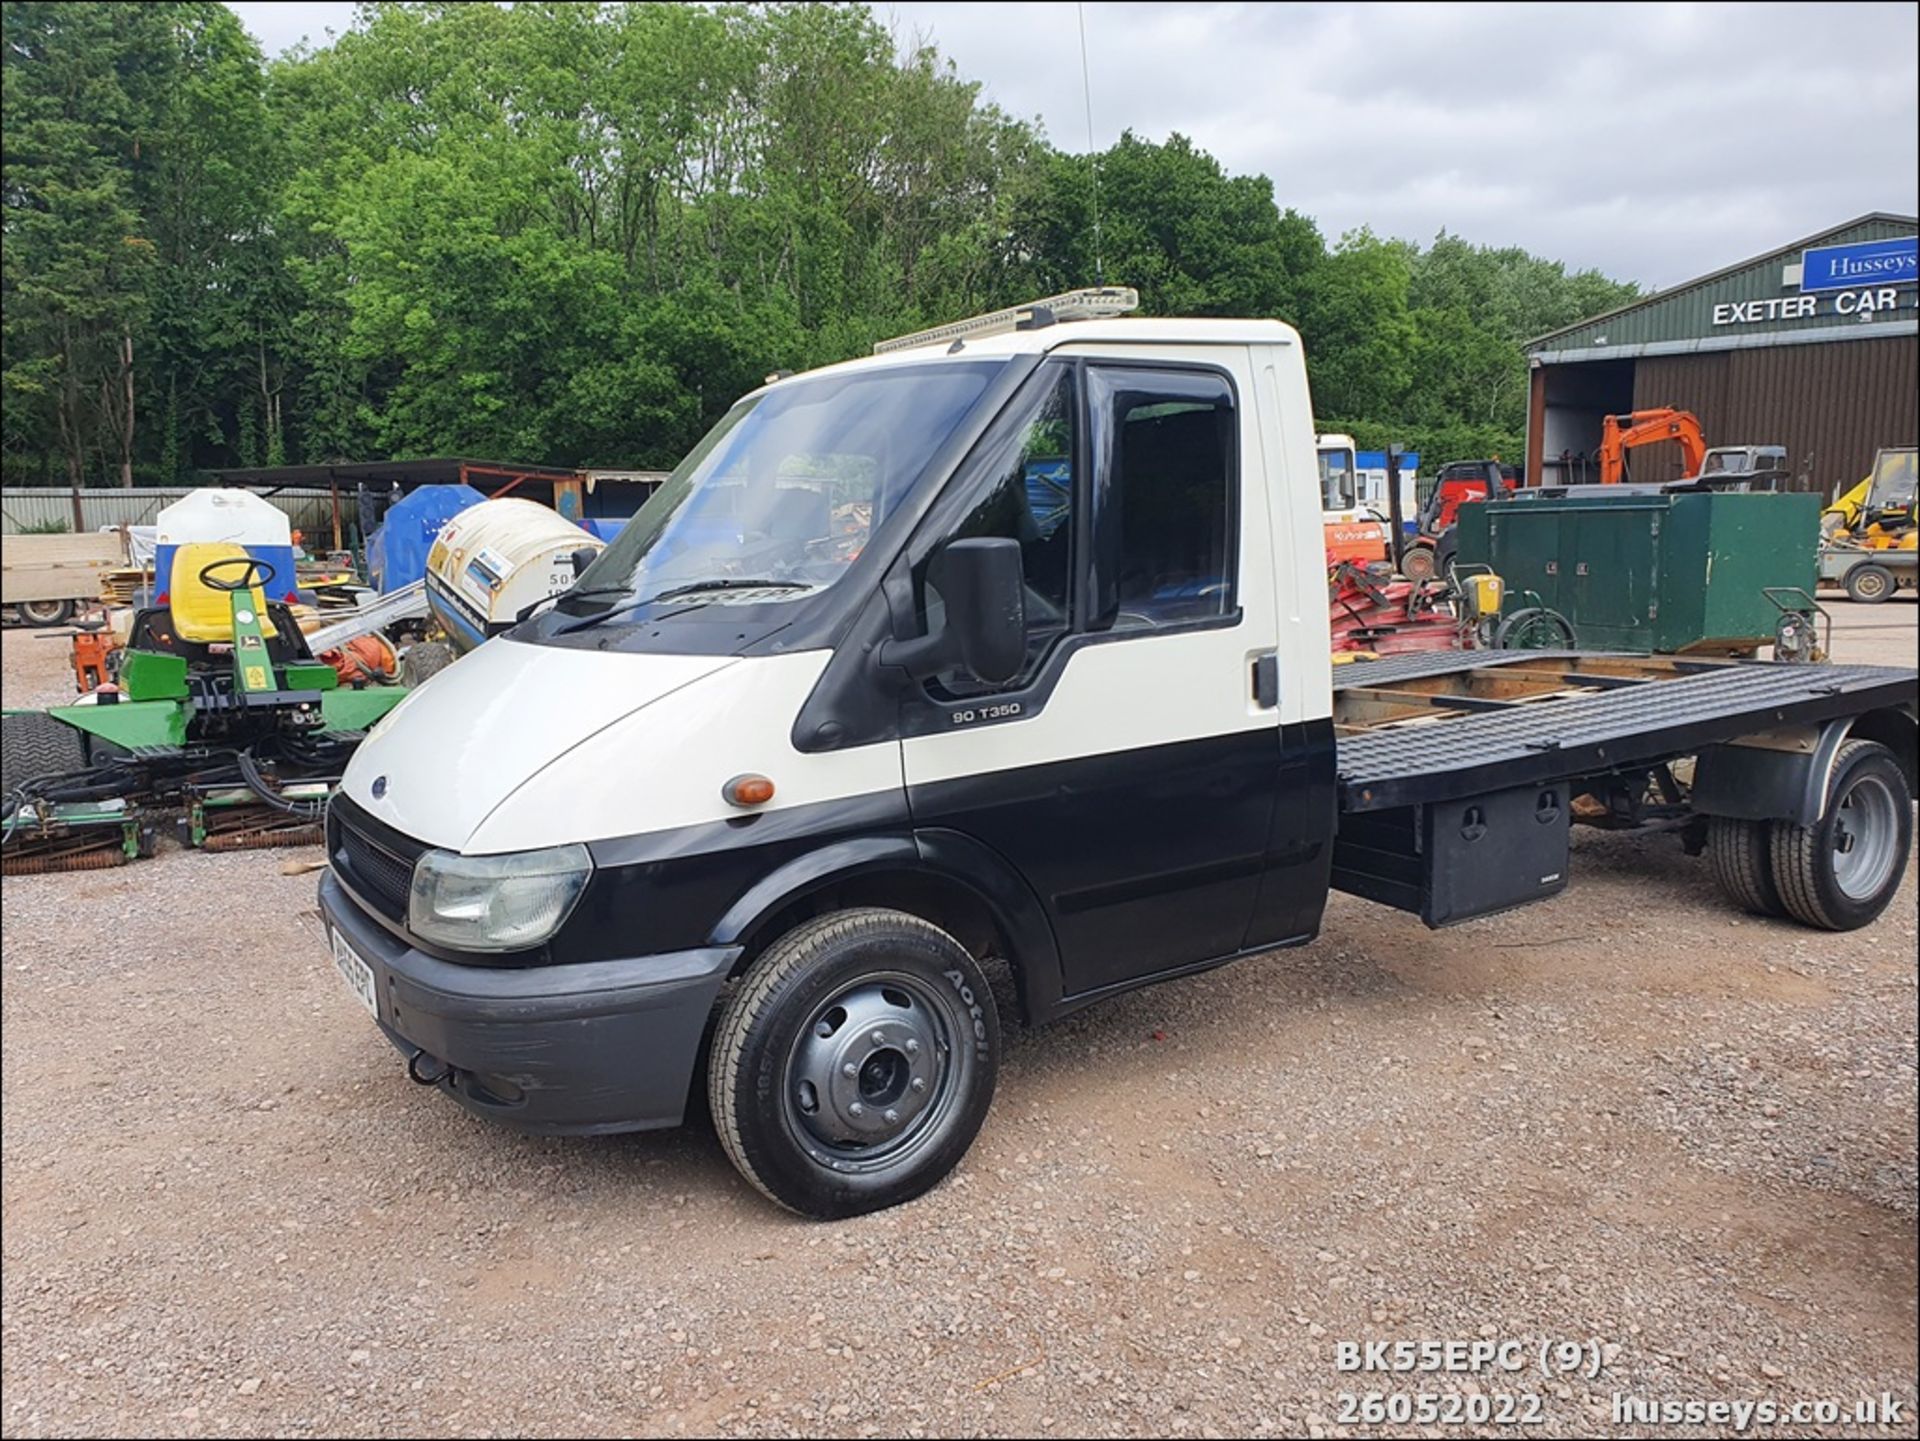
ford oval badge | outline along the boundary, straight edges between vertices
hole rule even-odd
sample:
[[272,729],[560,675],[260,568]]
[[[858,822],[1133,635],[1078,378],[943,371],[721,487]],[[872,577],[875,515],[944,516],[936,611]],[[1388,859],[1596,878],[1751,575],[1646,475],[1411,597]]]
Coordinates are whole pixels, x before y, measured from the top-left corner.
[[387,777],[383,775],[375,777],[370,786],[372,796],[377,799],[384,797],[388,787]]

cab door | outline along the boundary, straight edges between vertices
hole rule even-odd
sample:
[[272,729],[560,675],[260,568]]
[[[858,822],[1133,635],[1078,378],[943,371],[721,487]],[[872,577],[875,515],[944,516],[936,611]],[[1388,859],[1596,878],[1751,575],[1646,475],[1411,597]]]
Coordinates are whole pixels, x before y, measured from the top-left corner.
[[1270,684],[1277,625],[1260,445],[1244,352],[1169,346],[1147,363],[1095,353],[1047,362],[948,489],[916,548],[915,602],[932,609],[924,557],[948,539],[1007,535],[1022,542],[1029,637],[1027,666],[1010,684],[989,688],[953,674],[920,685],[902,706],[903,763],[915,829],[959,831],[996,851],[1023,875],[1047,911],[1061,956],[1064,1002],[1235,953],[1244,947],[1266,860],[1280,774],[1278,716]]

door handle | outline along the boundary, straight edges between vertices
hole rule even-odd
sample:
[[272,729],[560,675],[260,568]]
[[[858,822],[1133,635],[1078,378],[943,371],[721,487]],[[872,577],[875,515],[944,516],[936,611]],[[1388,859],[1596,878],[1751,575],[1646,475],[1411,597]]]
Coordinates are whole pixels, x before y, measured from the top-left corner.
[[1278,707],[1280,692],[1277,652],[1269,652],[1255,658],[1252,668],[1252,690],[1256,705],[1264,710]]

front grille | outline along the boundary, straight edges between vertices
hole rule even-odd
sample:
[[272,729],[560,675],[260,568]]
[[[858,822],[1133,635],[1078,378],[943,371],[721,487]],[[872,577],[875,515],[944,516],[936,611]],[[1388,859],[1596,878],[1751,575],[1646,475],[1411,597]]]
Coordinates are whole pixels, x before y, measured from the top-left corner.
[[343,883],[361,899],[395,921],[405,922],[414,861],[373,839],[347,814],[352,804],[337,796],[329,807],[327,821],[329,858]]

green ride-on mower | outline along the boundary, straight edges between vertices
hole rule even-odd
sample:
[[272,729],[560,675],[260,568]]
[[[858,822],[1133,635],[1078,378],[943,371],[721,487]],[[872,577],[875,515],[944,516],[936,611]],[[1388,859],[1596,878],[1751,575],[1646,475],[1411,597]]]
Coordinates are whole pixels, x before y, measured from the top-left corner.
[[151,853],[157,827],[170,811],[182,843],[216,850],[318,842],[326,799],[363,733],[408,693],[399,686],[342,687],[334,667],[314,657],[288,606],[264,597],[274,569],[231,543],[181,545],[162,603],[136,613],[112,683],[73,705],[0,715],[0,868],[9,874],[107,867]]

